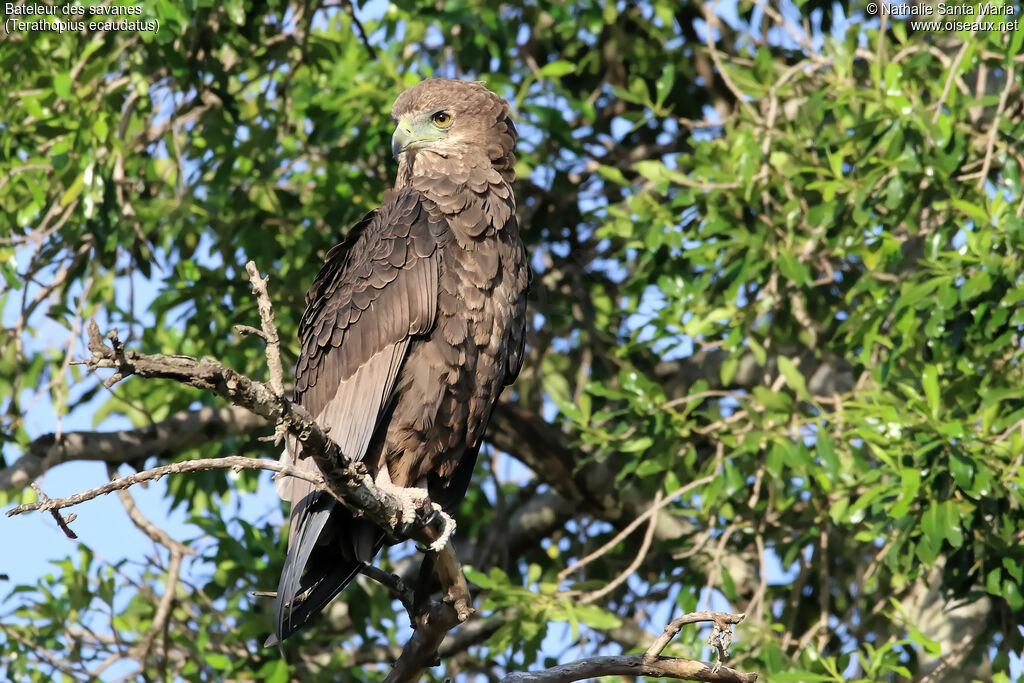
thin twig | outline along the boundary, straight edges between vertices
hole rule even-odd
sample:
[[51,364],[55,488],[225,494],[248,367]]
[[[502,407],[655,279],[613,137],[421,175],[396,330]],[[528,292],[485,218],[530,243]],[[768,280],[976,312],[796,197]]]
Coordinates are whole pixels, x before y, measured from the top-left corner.
[[691,482],[679,488],[667,495],[664,499],[653,504],[609,541],[593,552],[564,569],[558,575],[558,581],[562,582],[573,572],[592,562],[608,552],[627,537],[647,519],[689,491],[709,483],[713,480],[714,475],[710,475]]
[[989,130],[985,156],[979,176],[978,187],[983,187],[987,179],[991,164],[993,151],[998,133],[1001,119],[1006,107],[1009,93],[1016,84],[1013,62],[1006,67],[1006,84],[1001,93],[998,105]]
[[263,331],[252,326],[241,324],[236,324],[234,327],[235,332],[241,336],[255,336],[266,341],[266,337]]
[[150,456],[161,456],[208,442],[212,438],[224,438],[246,434],[265,428],[268,424],[265,419],[242,407],[226,406],[216,408],[207,406],[194,411],[186,410],[170,416],[162,421],[139,428],[107,432],[65,432],[59,441],[54,434],[46,434],[36,438],[19,458],[5,468],[0,469],[0,490],[23,488],[52,468],[69,461],[80,460],[100,461],[116,463],[141,462]]
[[142,482],[158,480],[170,474],[221,469],[231,469],[238,470],[249,469],[270,470],[307,481],[315,485],[322,490],[331,492],[324,482],[324,478],[319,474],[282,464],[276,461],[240,456],[226,456],[228,457],[186,461],[156,467],[125,477],[116,479],[94,488],[65,498],[49,499],[18,505],[5,513],[9,517],[33,511],[53,511],[73,506],[113,492],[125,489]]
[[350,0],[345,3],[345,11],[350,17],[357,29],[362,43],[372,60],[376,60],[376,53],[370,42],[363,25],[355,14],[353,2]]
[[721,27],[721,22],[713,10],[721,0],[716,0],[709,6],[704,6],[705,34],[705,44],[723,82],[733,95],[738,103],[755,122],[762,123],[761,119],[746,100],[746,96],[735,84],[727,72],[715,46],[715,42],[712,33],[713,27]]
[[[399,512],[402,508],[392,495],[378,488],[364,465],[351,461],[303,408],[277,395],[265,384],[253,380],[214,360],[158,354],[143,354],[126,348],[116,339],[116,330],[110,335],[111,345],[106,345],[94,321],[88,325],[90,358],[81,362],[92,370],[104,368],[116,369],[115,374],[103,383],[110,384],[130,375],[168,379],[209,391],[274,422],[284,420],[290,433],[302,450],[303,457],[312,457],[332,494],[395,536],[409,537],[427,546],[439,539],[445,522],[425,501],[415,523],[400,525]],[[260,465],[266,469],[274,469],[266,465]]]
[[[274,319],[274,314],[267,288],[266,278],[261,277],[255,263],[251,260],[246,263],[246,268],[253,290],[256,295],[262,330],[260,335],[265,342],[265,352],[268,366],[269,382],[272,391],[279,397],[284,396],[283,373],[280,355],[280,337]],[[275,426],[273,440],[274,444],[280,444],[287,433],[287,429],[283,421],[279,420]],[[245,326],[236,326],[236,330],[241,332],[255,329]]]
[[[70,529],[68,525],[76,519],[77,515],[73,513],[65,517],[55,510],[50,510],[51,514],[61,531],[70,539],[75,540],[79,538],[74,531]],[[33,481],[30,486],[36,494],[38,499],[45,502],[50,500],[38,483]]]
[[[21,635],[18,630],[4,624],[0,623],[0,632],[6,633],[7,637],[17,642],[54,668],[62,672],[70,677],[74,680],[83,675],[84,672],[78,671],[63,661],[51,655],[45,648],[41,647],[30,639]],[[6,654],[11,655],[9,648]]]
[[931,122],[933,125],[937,123],[956,77],[959,66],[969,48],[974,45],[973,41],[965,40],[961,48],[954,58],[952,63],[948,68],[949,73],[942,92],[939,98],[934,106],[935,108]]
[[[129,491],[125,488],[117,490],[118,496],[130,519],[134,525],[155,543],[164,547],[173,552],[178,552],[184,555],[194,555],[195,551],[190,547],[172,538],[167,532],[156,525],[141,513]],[[121,479],[115,464],[107,463],[107,475],[113,482]]]
[[[581,597],[578,602],[584,605],[593,603],[610,594],[630,577],[645,559],[652,543],[658,517],[652,513],[640,548],[626,569],[603,587]],[[656,508],[660,506],[662,499],[662,492],[658,491],[650,508]]]
[[[294,405],[263,383],[257,382],[216,361],[158,354],[145,354],[124,348],[115,330],[108,334],[109,346],[93,321],[87,328],[92,358],[78,362],[93,370],[104,368],[115,370],[115,374],[104,383],[110,385],[129,375],[169,379],[212,392],[265,418],[283,423],[302,451],[300,456],[313,458],[319,472],[315,473],[271,461],[237,456],[177,463],[153,468],[64,499],[44,501],[18,506],[8,512],[8,516],[35,510],[54,510],[83,502],[104,494],[173,473],[214,469],[266,469],[307,481],[336,497],[357,515],[371,520],[394,538],[411,538],[428,547],[441,538],[447,525],[444,517],[425,499],[412,520],[404,519],[400,513],[402,508],[392,494],[378,488],[365,466],[351,461],[301,406]],[[416,624],[416,630],[387,680],[391,683],[419,680],[423,671],[435,661],[438,647],[448,631],[469,618],[473,611],[467,584],[452,545],[448,543],[435,556],[435,564],[445,595],[444,602],[433,603]]]

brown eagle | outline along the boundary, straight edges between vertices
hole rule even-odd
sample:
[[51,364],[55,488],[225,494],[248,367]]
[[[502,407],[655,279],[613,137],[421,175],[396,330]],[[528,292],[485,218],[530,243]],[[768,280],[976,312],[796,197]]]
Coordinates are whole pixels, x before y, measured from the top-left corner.
[[[301,351],[296,370],[295,402],[304,406],[350,459],[364,462],[379,484],[399,492],[416,488],[449,513],[464,497],[491,412],[504,387],[517,377],[523,360],[528,262],[519,232],[513,190],[516,132],[507,102],[480,83],[430,78],[403,92],[391,111],[397,125],[392,148],[399,165],[393,197],[351,229],[343,243],[334,247],[308,293],[299,328]],[[278,643],[316,616],[381,549],[386,534],[370,521],[355,518],[335,499],[292,477],[277,483],[282,497],[292,503],[289,548],[276,599],[276,628],[266,645]],[[283,457],[301,468],[316,469],[313,458],[294,459],[297,448],[291,443]]]

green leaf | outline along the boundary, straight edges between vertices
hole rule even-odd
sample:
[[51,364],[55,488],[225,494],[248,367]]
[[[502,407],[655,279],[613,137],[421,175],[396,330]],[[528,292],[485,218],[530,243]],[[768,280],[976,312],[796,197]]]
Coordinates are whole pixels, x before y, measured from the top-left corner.
[[634,475],[639,478],[642,478],[665,472],[666,466],[658,460],[652,459],[646,459],[639,464],[634,471]]
[[617,628],[622,625],[622,621],[615,615],[596,605],[580,605],[576,607],[575,613],[579,621],[593,628],[600,630],[604,630]]
[[767,354],[765,349],[754,336],[749,336],[746,341],[748,346],[754,355],[758,365],[765,367],[767,360]]
[[915,468],[908,467],[900,469],[901,483],[900,487],[901,493],[899,500],[890,510],[890,514],[892,518],[900,518],[907,514],[911,505],[915,502],[921,483],[921,476],[919,471]]
[[970,275],[965,281],[960,294],[960,299],[965,302],[969,301],[989,291],[992,287],[992,282],[990,274],[987,270],[980,270]]
[[653,446],[654,442],[652,438],[643,435],[642,437],[632,438],[624,442],[618,449],[621,453],[631,453],[644,452],[648,450]]
[[972,481],[975,468],[975,464],[973,460],[954,452],[950,457],[950,470],[958,487],[963,490],[968,491],[972,490]]
[[1024,608],[1024,596],[1021,592],[1021,588],[1018,581],[1008,580],[1003,583],[1003,589],[1001,593],[1002,597],[1006,600],[1012,610],[1019,610]]
[[227,671],[231,669],[231,661],[227,656],[219,653],[207,653],[205,656],[205,662],[210,667],[222,671]]
[[53,75],[53,86],[56,93],[61,99],[66,100],[70,98],[71,86],[71,78],[69,73],[65,72],[61,72]]
[[779,671],[772,674],[772,680],[787,683],[818,683],[835,681],[836,679],[832,676],[815,673],[810,671],[796,670]]
[[937,502],[933,501],[922,517],[922,528],[930,543],[935,547],[941,547],[942,541],[947,539],[954,548],[958,548],[963,545],[964,538],[961,526],[960,514],[954,501]]
[[930,639],[926,636],[916,626],[911,626],[908,636],[911,641],[921,646],[928,655],[932,657],[938,657],[942,652],[942,647],[941,643]]
[[767,410],[782,413],[789,412],[792,407],[792,399],[786,394],[773,391],[767,387],[758,385],[753,388],[753,394],[758,403]]
[[96,137],[100,141],[105,141],[109,132],[107,123],[102,119],[97,119],[93,125],[93,131]]
[[629,182],[619,168],[605,165],[599,164],[596,170],[601,177],[620,186],[625,186],[629,185]]
[[494,588],[494,582],[485,574],[468,566],[464,566],[464,573],[467,580],[483,589],[488,590]]
[[944,508],[938,503],[933,501],[925,511],[921,519],[921,526],[922,530],[932,546],[940,548],[946,536],[944,527],[945,521],[945,515]]
[[20,276],[17,271],[17,264],[13,254],[0,262],[0,271],[8,287],[14,290],[20,290],[23,284]]
[[938,371],[935,365],[928,365],[922,373],[922,381],[929,409],[933,418],[937,418],[940,410],[940,396],[938,382]]
[[964,213],[974,221],[976,226],[981,227],[989,224],[990,218],[988,212],[980,206],[965,200],[959,199],[953,199],[951,203],[957,209]]
[[228,0],[223,5],[228,15],[232,22],[239,26],[243,26],[245,23],[245,9],[241,0]]
[[259,680],[266,681],[266,683],[286,683],[289,679],[289,674],[286,659],[279,659],[266,662],[264,665],[260,667],[257,673]]
[[74,181],[63,194],[60,201],[62,207],[66,207],[78,198],[84,187],[84,173],[79,173]]
[[787,384],[795,391],[800,398],[806,401],[812,402],[813,400],[808,390],[802,374],[796,366],[788,357],[779,355],[778,360],[779,370],[785,379]]
[[816,436],[817,444],[816,450],[827,475],[831,478],[835,478],[839,474],[840,466],[839,458],[836,453],[834,442],[831,435],[823,425],[818,431]]
[[807,265],[800,261],[795,254],[787,251],[780,254],[777,259],[777,263],[782,274],[789,280],[801,286],[810,284],[812,280],[810,270]]
[[558,60],[545,64],[540,70],[540,74],[547,78],[556,78],[570,74],[575,72],[576,66],[571,62],[564,60]]
[[38,498],[36,493],[30,488],[25,488],[20,490],[15,489],[9,490],[0,490],[0,506],[5,506],[11,504],[15,504],[19,505],[37,502]]
[[675,64],[668,63],[656,82],[656,105],[659,109],[663,104],[666,98],[671,91],[675,81]]

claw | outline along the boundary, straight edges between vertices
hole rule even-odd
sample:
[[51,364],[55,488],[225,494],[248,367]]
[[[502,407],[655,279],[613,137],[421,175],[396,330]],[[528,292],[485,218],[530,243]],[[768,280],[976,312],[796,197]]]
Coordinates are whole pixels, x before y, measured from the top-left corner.
[[398,502],[400,506],[399,515],[401,523],[410,524],[415,521],[419,505],[430,498],[427,490],[422,488],[396,486],[387,480],[377,480],[377,486],[392,495]]
[[428,550],[438,554],[449,542],[456,529],[456,523],[454,519],[443,511],[440,505],[433,503],[433,508],[441,517],[444,523],[444,528],[439,538],[428,547]]
[[[399,502],[400,508],[399,513],[400,521],[404,526],[415,522],[418,509],[423,502],[429,500],[429,493],[427,489],[415,487],[402,487],[392,484],[389,479],[382,477],[376,481],[377,486],[390,494]],[[433,509],[441,516],[444,523],[444,528],[439,538],[428,547],[421,550],[438,553],[447,545],[456,528],[455,520],[444,512],[439,504],[432,503]]]

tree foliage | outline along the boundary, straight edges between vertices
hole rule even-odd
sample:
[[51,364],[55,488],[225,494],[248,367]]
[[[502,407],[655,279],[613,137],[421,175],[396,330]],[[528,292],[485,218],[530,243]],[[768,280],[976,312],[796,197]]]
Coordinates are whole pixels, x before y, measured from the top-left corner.
[[[355,8],[342,2],[141,0],[142,16],[160,20],[159,32],[15,31],[0,43],[4,88],[0,177],[3,350],[0,357],[4,444],[0,475],[5,503],[33,495],[28,482],[68,459],[104,460],[119,466],[238,454],[274,457],[269,426],[224,408],[215,398],[170,382],[129,378],[108,392],[69,361],[82,354],[83,319],[95,318],[143,351],[213,357],[254,378],[266,374],[262,344],[232,330],[259,321],[243,265],[250,258],[268,273],[287,365],[294,363],[303,297],[327,249],[380,200],[393,175],[388,108],[401,89],[429,75],[481,79],[512,102],[520,132],[517,196],[534,269],[529,353],[522,376],[496,413],[471,493],[459,512],[458,546],[481,613],[446,643],[433,676],[498,675],[596,653],[643,651],[674,613],[713,603],[748,613],[734,646],[734,665],[774,680],[1007,680],[1012,653],[1024,650],[1024,578],[1022,326],[1024,322],[1022,31],[918,31],[906,18],[866,16],[858,3],[680,2],[412,2]],[[119,660],[134,662],[145,679],[379,680],[407,636],[399,605],[378,585],[359,581],[319,625],[277,650],[258,647],[271,627],[268,601],[249,593],[274,586],[285,554],[278,508],[243,516],[236,501],[271,483],[250,473],[201,472],[168,479],[165,508],[184,511],[196,530],[175,582],[169,545],[141,565],[105,561],[90,550],[89,537],[33,585],[15,585],[0,609],[0,671],[17,680],[77,679]],[[59,416],[89,416],[100,429],[131,422],[137,433],[79,436],[54,424],[49,438],[28,423],[41,400]],[[653,504],[662,508],[582,568],[572,564],[610,541]],[[399,545],[382,561],[388,569],[407,571],[417,554]],[[699,654],[702,634],[693,630],[669,649],[683,656]],[[202,411],[201,430],[158,429]],[[169,586],[170,613],[158,615]]]

